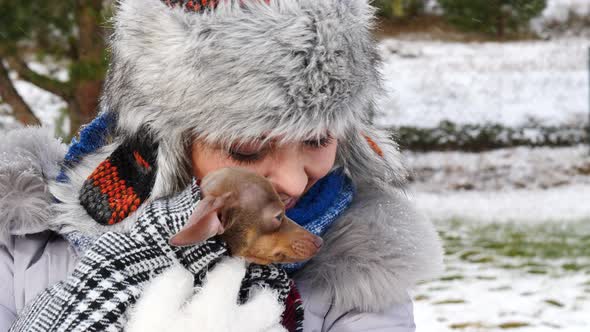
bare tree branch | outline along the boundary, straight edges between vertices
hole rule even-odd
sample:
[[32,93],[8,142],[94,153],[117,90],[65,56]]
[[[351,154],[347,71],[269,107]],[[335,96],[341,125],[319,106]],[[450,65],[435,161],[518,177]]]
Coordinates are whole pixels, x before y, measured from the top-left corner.
[[41,125],[41,123],[22,98],[18,93],[9,77],[8,71],[5,67],[1,57],[0,60],[0,95],[4,101],[12,107],[14,117],[20,122],[27,125]]
[[9,57],[6,59],[11,69],[15,70],[21,79],[25,80],[33,84],[42,89],[59,96],[66,100],[72,97],[72,88],[67,84],[38,73],[29,68],[29,66],[21,59],[14,57]]

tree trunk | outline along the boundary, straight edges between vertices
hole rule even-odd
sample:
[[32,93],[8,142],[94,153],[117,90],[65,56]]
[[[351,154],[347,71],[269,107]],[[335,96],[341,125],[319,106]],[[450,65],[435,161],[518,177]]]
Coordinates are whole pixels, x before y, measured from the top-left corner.
[[68,101],[70,116],[70,134],[74,135],[78,130],[81,125],[91,122],[97,112],[99,102],[99,98],[102,85],[102,80],[97,81],[82,81],[77,83],[75,87],[75,93],[74,100]]
[[76,72],[76,76],[71,78],[76,82],[72,82],[74,87],[74,99],[69,101],[71,125],[71,135],[76,133],[80,125],[90,122],[95,116],[97,112],[100,94],[103,82],[104,70],[104,38],[103,34],[101,13],[102,7],[102,0],[78,0],[76,9],[77,13],[77,22],[79,30],[78,52],[76,62],[79,69]]
[[41,123],[18,93],[9,77],[9,74],[0,57],[0,95],[4,101],[10,105],[13,111],[13,115],[16,119],[18,121],[26,125],[41,125]]

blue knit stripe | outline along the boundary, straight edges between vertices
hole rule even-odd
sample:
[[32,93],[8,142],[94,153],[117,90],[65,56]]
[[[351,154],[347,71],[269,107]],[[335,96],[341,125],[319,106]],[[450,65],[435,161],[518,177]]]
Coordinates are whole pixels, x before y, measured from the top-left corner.
[[[286,212],[287,216],[312,233],[318,236],[322,236],[329,228],[336,219],[349,207],[352,202],[354,194],[354,189],[351,180],[343,174],[340,170],[336,170],[323,178],[314,185],[300,200],[296,206]],[[306,262],[281,264],[281,267],[285,269],[290,275],[304,266]]]
[[69,180],[65,174],[66,169],[78,163],[82,157],[94,152],[105,145],[107,141],[107,138],[114,128],[116,120],[116,115],[111,112],[103,112],[97,116],[94,120],[80,131],[79,140],[73,138],[64,159],[64,162],[59,174],[56,179],[58,182],[67,183]]

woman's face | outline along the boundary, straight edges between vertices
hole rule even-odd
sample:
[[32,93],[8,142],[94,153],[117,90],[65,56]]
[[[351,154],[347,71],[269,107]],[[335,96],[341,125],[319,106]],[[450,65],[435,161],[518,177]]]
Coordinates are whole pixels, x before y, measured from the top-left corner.
[[265,145],[255,142],[237,145],[228,151],[220,147],[208,145],[197,139],[192,146],[192,162],[193,174],[197,179],[201,179],[209,173],[224,167],[238,167],[250,170],[268,179],[276,190],[287,209],[293,207],[298,199],[314,184],[328,173],[334,165],[337,146],[337,139],[327,136],[319,140],[296,142],[278,145],[271,142]]

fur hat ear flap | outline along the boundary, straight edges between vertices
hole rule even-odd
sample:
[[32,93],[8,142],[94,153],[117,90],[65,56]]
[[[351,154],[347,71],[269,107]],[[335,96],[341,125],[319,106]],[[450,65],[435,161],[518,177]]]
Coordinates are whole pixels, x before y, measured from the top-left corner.
[[79,200],[81,205],[94,220],[103,225],[113,225],[120,222],[133,212],[149,197],[153,187],[157,170],[156,164],[158,144],[153,138],[147,126],[143,126],[137,133],[132,136],[124,138],[123,142],[103,161],[97,167],[84,182],[79,194]]
[[394,186],[402,188],[407,181],[407,171],[402,162],[402,158],[398,146],[386,131],[366,125],[363,130],[359,131],[354,130],[347,133],[346,138],[339,142],[337,157],[337,164],[342,166],[355,185],[368,183],[383,188]]

